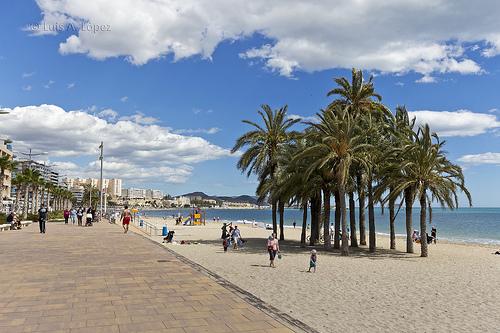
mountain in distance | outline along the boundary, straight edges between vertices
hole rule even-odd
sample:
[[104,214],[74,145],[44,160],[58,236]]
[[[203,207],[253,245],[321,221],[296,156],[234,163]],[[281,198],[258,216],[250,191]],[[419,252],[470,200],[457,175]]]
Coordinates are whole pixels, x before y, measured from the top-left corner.
[[182,196],[192,198],[195,197],[199,197],[205,200],[214,200],[230,202],[239,203],[248,203],[256,205],[258,201],[257,202],[257,197],[248,195],[232,196],[212,196],[208,195],[203,192],[193,192],[182,195]]

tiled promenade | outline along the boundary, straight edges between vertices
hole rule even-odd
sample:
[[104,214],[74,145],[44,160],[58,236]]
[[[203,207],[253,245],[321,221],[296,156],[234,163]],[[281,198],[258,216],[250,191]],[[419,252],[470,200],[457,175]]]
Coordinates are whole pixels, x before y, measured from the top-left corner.
[[48,223],[46,235],[40,235],[36,224],[19,231],[0,232],[0,333],[31,332],[111,333],[140,332],[249,332],[270,333],[293,332],[279,322],[243,300],[208,277],[182,262],[164,249],[134,233],[124,234],[119,226],[101,223],[89,228],[61,224]]

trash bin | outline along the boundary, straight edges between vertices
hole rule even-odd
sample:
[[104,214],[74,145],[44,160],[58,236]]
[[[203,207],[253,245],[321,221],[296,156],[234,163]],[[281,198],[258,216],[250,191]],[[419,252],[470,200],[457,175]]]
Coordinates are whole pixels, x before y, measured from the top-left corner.
[[164,225],[162,229],[162,235],[163,237],[167,236],[168,232],[168,229],[166,225]]

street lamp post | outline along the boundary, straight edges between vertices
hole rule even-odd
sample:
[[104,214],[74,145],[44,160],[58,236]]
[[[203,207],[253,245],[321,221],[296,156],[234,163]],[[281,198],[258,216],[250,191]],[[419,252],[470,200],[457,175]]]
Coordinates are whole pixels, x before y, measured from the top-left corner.
[[101,143],[99,147],[100,149],[100,158],[99,156],[100,162],[100,210],[99,219],[101,222],[103,215],[103,146],[103,141],[101,141]]

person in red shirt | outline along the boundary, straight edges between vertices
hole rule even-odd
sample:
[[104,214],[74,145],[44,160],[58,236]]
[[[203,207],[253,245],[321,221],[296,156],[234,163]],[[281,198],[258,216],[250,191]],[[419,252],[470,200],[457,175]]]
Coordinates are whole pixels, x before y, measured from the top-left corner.
[[129,228],[129,226],[131,219],[131,213],[126,204],[122,213],[121,216],[122,225],[124,229],[124,233],[127,233]]

